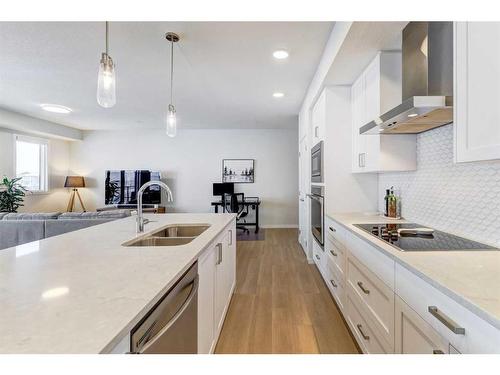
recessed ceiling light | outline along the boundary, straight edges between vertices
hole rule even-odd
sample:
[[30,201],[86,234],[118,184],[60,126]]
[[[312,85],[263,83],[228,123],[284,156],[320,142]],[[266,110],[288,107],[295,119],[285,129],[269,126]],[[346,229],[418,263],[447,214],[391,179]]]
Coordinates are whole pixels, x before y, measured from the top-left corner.
[[273,57],[280,60],[288,58],[289,54],[287,51],[283,50],[277,50],[273,52]]
[[273,92],[273,97],[277,98],[281,98],[284,97],[284,93],[280,92],[275,92],[274,94]]
[[60,297],[64,295],[69,293],[69,288],[64,286],[62,287],[57,287],[47,290],[42,293],[42,299],[50,299]]
[[43,110],[54,113],[65,114],[71,113],[73,111],[69,108],[61,105],[51,104],[42,104],[40,105]]
[[411,117],[409,118],[414,117],[418,116],[419,115],[415,113],[411,114],[409,114],[408,117]]

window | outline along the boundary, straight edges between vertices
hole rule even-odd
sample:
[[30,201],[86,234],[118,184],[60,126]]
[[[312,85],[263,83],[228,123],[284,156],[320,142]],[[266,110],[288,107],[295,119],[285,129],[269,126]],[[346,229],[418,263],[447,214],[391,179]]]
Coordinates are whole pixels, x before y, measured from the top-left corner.
[[48,175],[47,154],[48,142],[47,140],[23,136],[15,135],[15,168],[14,168],[16,177],[21,177],[21,184],[28,190],[32,192],[48,192]]

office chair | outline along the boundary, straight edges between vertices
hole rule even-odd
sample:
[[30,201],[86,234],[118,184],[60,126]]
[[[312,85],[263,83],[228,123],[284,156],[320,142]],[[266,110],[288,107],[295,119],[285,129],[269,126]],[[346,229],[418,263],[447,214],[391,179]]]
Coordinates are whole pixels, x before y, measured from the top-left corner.
[[[235,193],[231,194],[225,193],[223,197],[223,212],[235,213],[237,216],[237,221],[245,218],[248,214],[248,208],[244,204],[244,193]],[[244,231],[244,233],[249,233],[249,230],[242,224],[237,223],[236,228]],[[240,199],[237,198],[240,197]]]

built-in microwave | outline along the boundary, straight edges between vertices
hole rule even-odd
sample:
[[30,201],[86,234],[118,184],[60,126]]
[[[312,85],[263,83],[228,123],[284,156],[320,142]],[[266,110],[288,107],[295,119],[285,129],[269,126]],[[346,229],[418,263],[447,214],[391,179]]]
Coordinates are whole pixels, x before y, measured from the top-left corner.
[[323,181],[323,141],[322,140],[311,149],[311,182],[322,183]]

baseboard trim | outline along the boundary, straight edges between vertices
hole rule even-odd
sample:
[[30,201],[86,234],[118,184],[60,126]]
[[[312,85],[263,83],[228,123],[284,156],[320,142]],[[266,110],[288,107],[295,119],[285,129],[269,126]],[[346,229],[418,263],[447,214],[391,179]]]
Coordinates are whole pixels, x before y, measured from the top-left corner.
[[298,225],[296,224],[278,224],[276,225],[260,225],[260,228],[279,229],[280,228],[298,228]]

